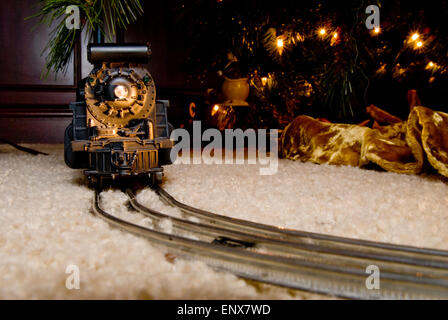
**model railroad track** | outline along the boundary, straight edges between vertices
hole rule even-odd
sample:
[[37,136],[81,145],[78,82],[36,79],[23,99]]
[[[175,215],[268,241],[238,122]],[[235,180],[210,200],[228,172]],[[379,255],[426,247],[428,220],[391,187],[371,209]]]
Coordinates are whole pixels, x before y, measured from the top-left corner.
[[[217,214],[189,206],[178,201],[162,188],[156,186],[155,191],[166,204],[177,208],[183,212],[185,218],[195,217],[203,224],[214,226],[241,232],[247,234],[280,240],[288,242],[294,242],[296,246],[303,246],[313,250],[318,250],[321,248],[324,250],[336,250],[338,254],[342,254],[355,257],[416,265],[424,267],[430,267],[444,269],[448,272],[448,251],[399,245],[340,237],[328,235],[282,228],[234,218]],[[135,197],[131,191],[127,190],[128,195],[134,204],[142,210],[147,210],[141,205],[136,202]]]
[[[182,220],[141,205],[131,190],[126,190],[130,204],[133,209],[151,218],[155,229],[146,228],[118,218],[102,210],[100,206],[100,192],[96,191],[93,208],[96,214],[110,223],[125,230],[142,236],[184,258],[200,260],[217,269],[231,272],[241,277],[291,288],[347,298],[366,299],[407,299],[448,298],[448,252],[439,250],[426,249],[344,238],[279,228],[224,216],[188,206],[176,200],[160,187],[156,187],[156,191],[164,202],[181,210],[183,214]],[[367,273],[366,268],[370,265],[376,265],[380,271],[380,290],[369,290],[366,286]],[[173,233],[163,232],[156,227],[163,219],[170,219]]]

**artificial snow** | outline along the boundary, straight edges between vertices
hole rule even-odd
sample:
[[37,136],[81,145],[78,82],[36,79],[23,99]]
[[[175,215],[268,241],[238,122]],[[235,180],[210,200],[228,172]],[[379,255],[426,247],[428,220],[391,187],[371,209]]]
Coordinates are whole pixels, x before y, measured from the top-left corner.
[[[34,148],[50,153],[50,156],[33,156],[0,144],[0,299],[298,299],[322,298],[322,296],[265,285],[256,285],[230,274],[214,271],[203,263],[179,259],[148,241],[113,227],[91,213],[93,191],[87,188],[81,171],[67,168],[63,160],[63,146],[34,145]],[[438,176],[413,176],[343,167],[280,160],[277,174],[270,176],[260,176],[258,165],[174,165],[165,167],[166,177],[163,187],[180,201],[193,206],[230,216],[283,227],[355,238],[442,249],[448,248],[448,184]],[[150,219],[129,209],[126,196],[122,192],[110,190],[102,193],[102,203],[105,210],[119,217],[147,227],[155,227],[169,233],[173,226],[167,219],[154,226]],[[179,211],[163,204],[150,189],[139,192],[137,198],[142,204],[176,217],[182,216]],[[70,265],[79,267],[80,289],[67,290],[66,281],[70,274]]]

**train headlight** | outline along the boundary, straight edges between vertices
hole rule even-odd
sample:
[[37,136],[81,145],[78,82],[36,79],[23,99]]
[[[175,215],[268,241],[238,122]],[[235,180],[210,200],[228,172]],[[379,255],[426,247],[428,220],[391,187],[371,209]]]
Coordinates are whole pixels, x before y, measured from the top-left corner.
[[117,85],[114,89],[114,94],[117,99],[124,99],[128,97],[128,94],[129,92],[127,87],[122,85]]

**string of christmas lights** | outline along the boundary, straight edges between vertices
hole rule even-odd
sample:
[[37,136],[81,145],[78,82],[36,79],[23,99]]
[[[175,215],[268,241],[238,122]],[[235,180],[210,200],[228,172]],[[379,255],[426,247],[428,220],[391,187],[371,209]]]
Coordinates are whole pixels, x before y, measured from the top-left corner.
[[[252,88],[250,97],[257,107],[256,111],[262,121],[269,122],[273,114],[279,114],[276,125],[302,113],[346,120],[362,117],[366,104],[372,103],[372,95],[377,92],[386,98],[393,97],[391,90],[399,86],[404,89],[425,87],[425,83],[434,86],[442,86],[447,74],[448,60],[446,38],[448,33],[441,22],[438,26],[435,21],[443,22],[447,12],[446,1],[441,0],[437,8],[425,3],[421,4],[423,9],[415,9],[412,4],[378,1],[382,15],[380,26],[370,30],[365,26],[366,16],[364,12],[368,2],[360,0],[351,0],[343,3],[323,0],[304,2],[289,0],[280,0],[268,2],[227,0],[216,2],[195,0],[196,6],[185,3],[184,9],[190,8],[199,19],[198,28],[192,28],[192,39],[203,39],[201,43],[192,41],[192,53],[190,79],[200,78],[204,82],[214,70],[221,70],[226,63],[226,53],[231,52],[237,57],[243,74],[248,77]],[[204,15],[198,14],[199,6],[205,11]]]

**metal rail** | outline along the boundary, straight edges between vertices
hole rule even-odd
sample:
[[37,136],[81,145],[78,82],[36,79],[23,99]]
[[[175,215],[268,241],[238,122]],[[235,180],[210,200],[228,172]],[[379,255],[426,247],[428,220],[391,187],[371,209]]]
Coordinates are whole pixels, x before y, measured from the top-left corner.
[[[366,276],[365,269],[354,267],[306,260],[298,257],[290,257],[252,251],[237,247],[230,247],[219,244],[196,240],[177,235],[149,229],[118,218],[106,212],[100,208],[100,193],[96,191],[93,206],[94,212],[109,223],[127,231],[140,235],[184,258],[200,260],[217,269],[231,272],[239,276],[246,278],[291,288],[347,298],[368,299],[425,299],[429,298],[444,299],[448,298],[448,281],[444,279],[437,279],[425,277],[418,275],[401,274],[393,272],[381,272],[381,290],[368,290],[365,284]],[[222,231],[215,229],[216,233]]]
[[341,267],[353,267],[364,271],[368,265],[373,265],[377,266],[383,271],[409,275],[432,279],[436,282],[443,280],[448,280],[448,267],[444,269],[431,267],[426,266],[429,264],[435,264],[419,258],[418,256],[411,259],[407,257],[398,257],[387,255],[381,253],[365,253],[354,250],[340,249],[335,246],[328,247],[320,245],[287,241],[279,239],[248,234],[243,232],[222,228],[169,216],[153,209],[144,206],[138,202],[134,194],[130,189],[126,190],[131,205],[135,210],[151,218],[156,225],[163,219],[170,219],[174,231],[178,234],[187,234],[203,241],[212,242],[219,244],[231,246],[237,246],[254,250],[272,255],[278,255],[301,259],[312,262],[319,262],[325,264],[337,265]]
[[354,239],[289,229],[272,226],[230,217],[217,214],[200,209],[192,207],[180,202],[159,186],[154,189],[164,202],[181,210],[185,217],[194,217],[199,219],[200,223],[259,236],[302,244],[314,245],[319,247],[332,248],[339,251],[346,250],[348,255],[355,255],[359,257],[379,259],[380,255],[385,261],[389,261],[407,263],[424,266],[444,269],[448,269],[448,251],[408,246]]

